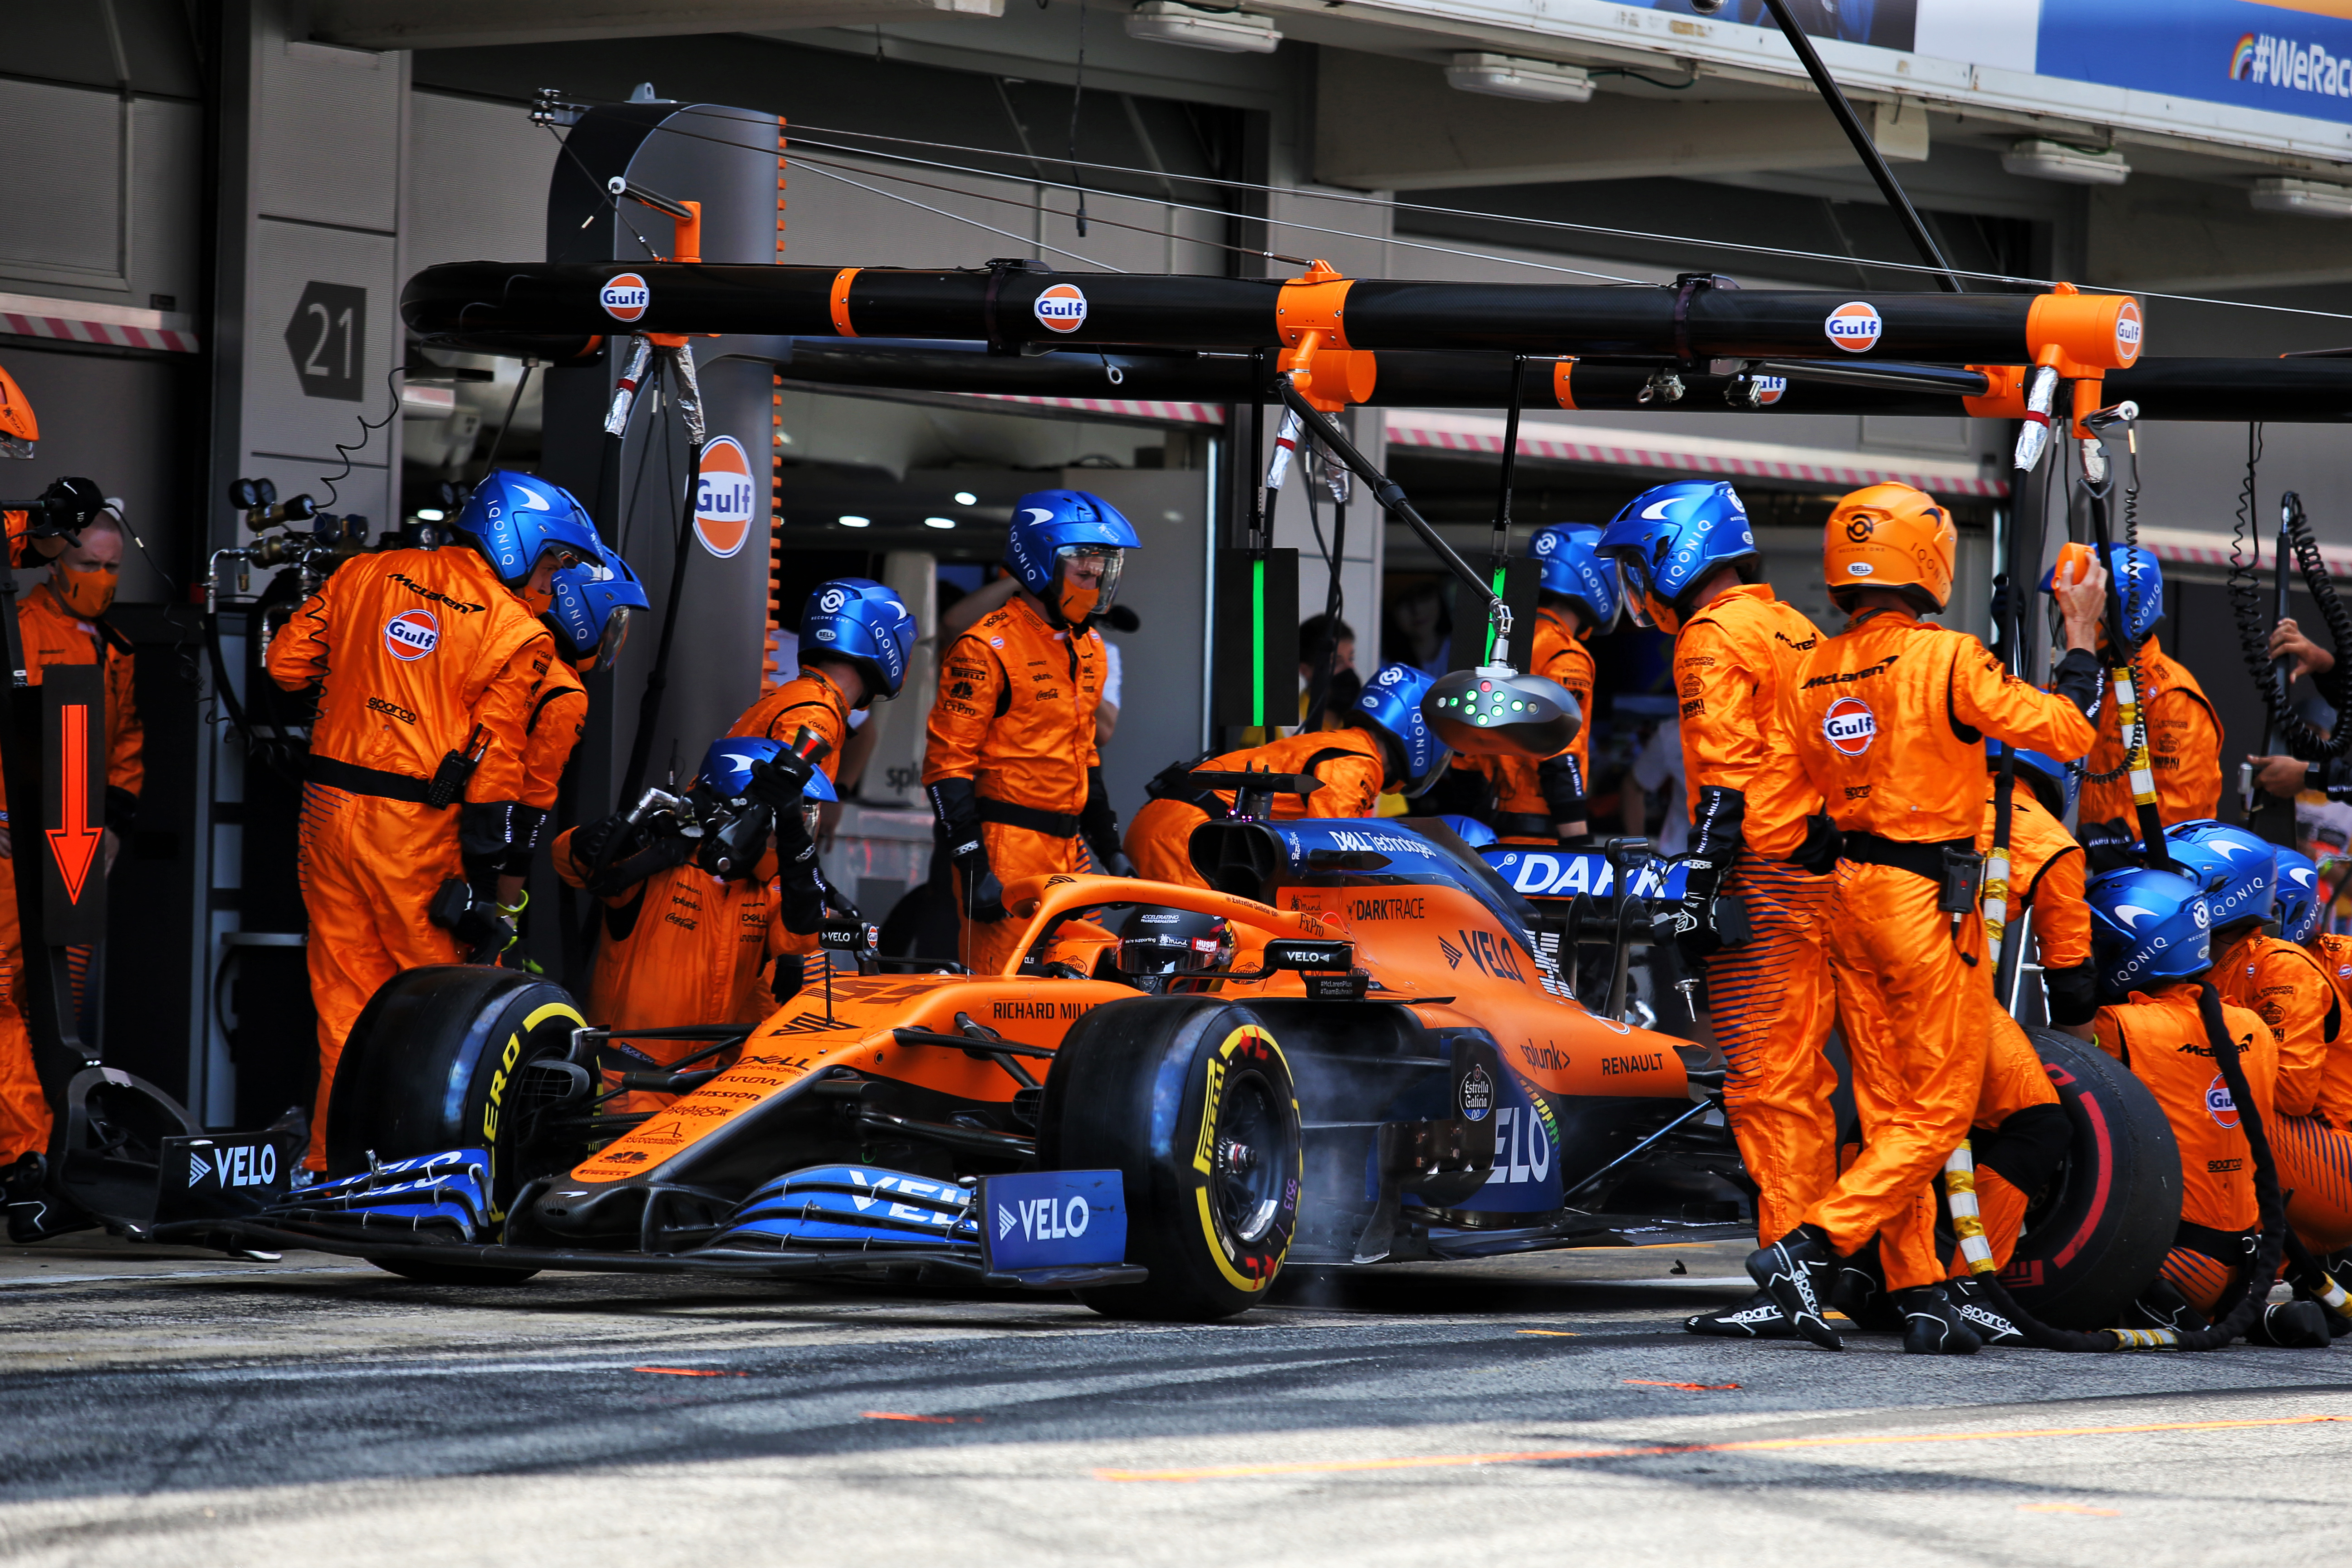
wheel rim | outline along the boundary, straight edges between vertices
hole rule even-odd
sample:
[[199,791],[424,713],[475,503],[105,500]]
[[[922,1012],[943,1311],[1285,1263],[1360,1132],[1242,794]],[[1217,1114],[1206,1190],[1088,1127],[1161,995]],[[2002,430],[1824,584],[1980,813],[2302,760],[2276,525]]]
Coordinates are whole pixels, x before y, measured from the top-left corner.
[[1284,1102],[1264,1075],[1248,1070],[1230,1079],[1217,1119],[1211,1197],[1221,1227],[1237,1243],[1246,1246],[1261,1241],[1273,1226],[1282,1208],[1290,1170],[1296,1166],[1291,1133],[1283,1116]]

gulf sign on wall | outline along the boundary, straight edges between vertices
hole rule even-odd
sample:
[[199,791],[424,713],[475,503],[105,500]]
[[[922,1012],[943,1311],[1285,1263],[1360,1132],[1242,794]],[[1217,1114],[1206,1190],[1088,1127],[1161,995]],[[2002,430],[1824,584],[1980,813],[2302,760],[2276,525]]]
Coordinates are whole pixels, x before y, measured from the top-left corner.
[[694,525],[698,539],[712,555],[725,560],[740,553],[751,535],[757,492],[751,468],[743,446],[733,437],[722,436],[710,440],[704,447],[698,472]]

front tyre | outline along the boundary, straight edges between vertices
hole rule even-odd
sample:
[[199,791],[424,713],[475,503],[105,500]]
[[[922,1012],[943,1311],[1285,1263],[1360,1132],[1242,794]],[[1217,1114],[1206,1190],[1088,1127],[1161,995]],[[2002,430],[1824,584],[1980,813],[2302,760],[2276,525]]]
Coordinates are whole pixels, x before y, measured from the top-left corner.
[[1040,1124],[1039,1163],[1045,1169],[1116,1169],[1121,1173],[1129,1212],[1128,1259],[1150,1270],[1146,1283],[1079,1291],[1086,1304],[1110,1317],[1204,1321],[1234,1316],[1261,1301],[1283,1266],[1297,1226],[1304,1142],[1293,1079],[1280,1044],[1253,1012],[1213,997],[1142,997],[1114,1002],[1087,1013],[1066,1036],[1047,1079]]

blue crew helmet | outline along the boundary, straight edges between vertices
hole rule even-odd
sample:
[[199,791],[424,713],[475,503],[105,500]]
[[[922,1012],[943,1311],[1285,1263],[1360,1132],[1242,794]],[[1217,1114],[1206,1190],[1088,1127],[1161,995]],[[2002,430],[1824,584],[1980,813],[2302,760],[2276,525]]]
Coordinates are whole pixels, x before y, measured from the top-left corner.
[[[2123,607],[2126,623],[2125,641],[2136,645],[2147,637],[2164,616],[2164,581],[2157,556],[2146,550],[2120,543],[2110,545],[2107,563],[2114,580],[2114,592]],[[2055,565],[2044,572],[2040,590],[2051,598],[2050,611],[2055,626],[2057,615],[2053,586]]]
[[1423,700],[1436,683],[1431,676],[1411,665],[1391,662],[1376,671],[1348,717],[1382,740],[1389,773],[1388,784],[1410,798],[1426,791],[1444,771],[1451,753],[1423,713]]
[[1615,564],[1602,556],[1599,548],[1605,531],[1592,524],[1552,524],[1537,531],[1529,542],[1528,555],[1538,563],[1541,591],[1574,601],[1584,620],[1586,635],[1603,635],[1614,628],[1622,602]]
[[614,666],[626,641],[635,616],[649,611],[649,601],[643,584],[618,553],[606,551],[607,566],[584,563],[557,572],[552,579],[551,604],[541,618],[552,633],[560,656],[583,671]]
[[2281,847],[2275,852],[2277,873],[2276,917],[2284,938],[2298,944],[2307,942],[2317,929],[2322,910],[2317,868],[2310,859],[2295,849]]
[[2084,891],[2092,921],[2094,964],[2102,1003],[2121,1003],[2133,992],[2197,978],[2211,968],[2210,929],[2215,920],[2202,889],[2188,876],[2127,866],[2094,878]]
[[[2031,791],[2036,800],[2051,816],[2063,821],[2074,806],[2080,789],[2080,763],[2063,763],[2043,752],[2020,748],[2015,751],[2016,778]],[[1998,771],[2002,742],[1989,737],[1985,743],[1989,773]]]
[[806,602],[799,626],[799,657],[803,663],[820,658],[843,659],[856,666],[864,677],[865,695],[857,706],[863,708],[877,699],[895,698],[902,689],[918,632],[915,619],[898,594],[884,584],[866,578],[839,578],[820,584]]
[[2277,846],[2243,828],[2210,819],[2179,823],[2166,830],[2167,852],[2184,872],[2197,880],[2206,894],[2213,923],[2218,928],[2269,919],[2275,913],[2278,891]]
[[1646,490],[1623,508],[1603,531],[1597,550],[1616,561],[1626,610],[1638,623],[1669,632],[1678,631],[1688,610],[1687,596],[1722,566],[1735,567],[1743,581],[1753,582],[1760,576],[1760,555],[1744,504],[1729,482],[1676,481]]
[[454,531],[483,554],[504,586],[519,594],[524,590],[542,559],[552,552],[562,568],[583,563],[605,564],[607,556],[589,515],[566,490],[541,479],[510,470],[494,470],[476,485],[454,521]]
[[1444,825],[1474,850],[1498,843],[1498,837],[1492,827],[1474,817],[1458,814],[1443,814],[1430,819]]
[[1108,610],[1116,597],[1125,550],[1140,548],[1140,539],[1129,521],[1109,502],[1087,491],[1051,489],[1024,494],[1015,502],[1005,558],[1023,587],[1044,602],[1056,622],[1080,627]]
[[[766,737],[731,737],[714,742],[706,752],[699,774],[700,784],[720,802],[740,799],[749,789],[754,764],[772,761],[788,748],[782,742]],[[816,806],[839,800],[835,785],[821,768],[814,769],[802,789],[802,810],[804,825],[813,835],[816,829]]]

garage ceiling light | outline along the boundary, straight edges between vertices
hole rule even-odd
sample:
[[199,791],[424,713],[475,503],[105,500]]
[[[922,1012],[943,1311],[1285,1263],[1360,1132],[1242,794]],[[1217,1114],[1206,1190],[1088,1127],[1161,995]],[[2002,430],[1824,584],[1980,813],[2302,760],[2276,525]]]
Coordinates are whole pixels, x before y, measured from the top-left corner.
[[2120,185],[2129,178],[2131,167],[2119,152],[2096,151],[2039,139],[2030,139],[2014,142],[2001,156],[2002,168],[2012,174],[2063,183],[2109,185]]
[[965,489],[954,493],[952,500],[958,504],[968,507],[977,504],[977,495]]
[[942,530],[952,530],[958,526],[955,520],[940,516],[926,517],[923,521],[926,527]]
[[1124,25],[1129,37],[1222,52],[1272,53],[1284,37],[1271,20],[1237,11],[1209,10],[1168,0],[1144,0],[1130,11]]
[[865,516],[851,514],[844,514],[837,518],[838,524],[846,528],[861,529],[870,526],[871,519]]
[[2335,218],[2352,216],[2352,187],[2306,180],[2284,178],[2266,178],[2256,181],[2250,194],[2251,205],[2260,211]]
[[1585,69],[1552,62],[1486,53],[1457,53],[1444,70],[1448,84],[1459,90],[1527,101],[1582,103],[1590,100],[1594,91],[1593,80]]

